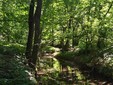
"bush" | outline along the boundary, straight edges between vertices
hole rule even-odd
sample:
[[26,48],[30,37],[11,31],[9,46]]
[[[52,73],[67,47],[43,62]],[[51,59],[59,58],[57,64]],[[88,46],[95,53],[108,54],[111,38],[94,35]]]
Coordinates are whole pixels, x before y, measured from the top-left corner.
[[17,44],[11,43],[13,44],[0,44],[0,54],[11,55],[19,54],[23,54],[25,49],[25,47],[23,45],[19,44],[15,43]]
[[74,53],[76,52],[62,52],[57,55],[55,56],[58,58],[64,59],[67,60],[73,60],[76,54]]
[[50,46],[46,46],[42,48],[42,51],[45,52],[50,53],[54,53],[56,51],[60,51],[60,49]]

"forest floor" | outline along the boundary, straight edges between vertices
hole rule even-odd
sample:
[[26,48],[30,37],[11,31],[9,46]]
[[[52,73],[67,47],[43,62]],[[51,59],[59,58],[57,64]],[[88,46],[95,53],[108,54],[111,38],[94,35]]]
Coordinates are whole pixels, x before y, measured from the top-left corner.
[[[71,63],[71,67],[77,67],[75,68],[79,69],[80,73],[80,75],[82,75],[86,78],[84,79],[79,81],[79,80],[77,81],[83,83],[83,85],[84,85],[85,82],[85,85],[87,85],[86,82],[88,82],[88,85],[113,85],[113,80],[112,79],[101,74],[96,71],[92,70],[92,68],[87,67],[83,67],[82,69],[82,66],[74,63],[75,62],[66,61],[68,62],[64,61],[67,63]],[[61,61],[62,63],[62,60]],[[68,67],[68,64],[67,65]]]
[[[30,78],[29,74],[27,70],[29,69],[25,68],[27,67],[23,65],[22,62],[18,61],[20,60],[19,57],[17,57],[6,55],[0,55],[0,85],[9,85],[7,84],[12,85],[34,85],[30,83],[32,82],[28,82],[31,81]],[[90,68],[82,68],[81,66],[77,65],[73,62],[68,61],[64,60],[58,60],[59,64],[60,63],[63,68],[64,64],[63,66],[64,63],[66,68],[67,66],[71,68],[77,69],[79,70],[79,74],[77,75],[82,75],[86,78],[77,79],[77,80],[76,84],[75,82],[70,84],[57,84],[60,85],[113,85],[113,83],[111,79],[104,76],[103,75],[93,71],[92,73]],[[53,54],[46,54],[42,57],[45,58],[49,58],[53,59],[55,55]],[[69,77],[68,79],[64,81],[64,82],[70,79]],[[53,85],[58,85],[56,84],[52,83],[54,84],[50,84]],[[42,84],[45,85],[51,85],[49,84]],[[60,82],[60,80],[55,80],[58,81]],[[70,76],[68,74],[68,76],[66,78]],[[50,59],[49,63],[51,61]],[[46,70],[48,69],[47,67]],[[55,78],[58,79],[60,78]]]
[[[58,59],[58,61],[62,67],[64,66],[65,67],[69,67],[70,66],[73,70],[73,68],[79,70],[79,75],[85,76],[84,77],[84,78],[79,80],[79,78],[77,82],[78,83],[74,83],[72,84],[74,85],[113,85],[113,80],[111,78],[107,77],[102,74],[101,74],[89,67],[84,67],[81,65],[79,65],[75,63],[77,61],[72,61],[74,62],[66,60]],[[45,55],[46,59],[48,55],[50,58],[54,58],[56,56],[53,54],[47,54]],[[69,84],[69,85],[73,85],[71,84]],[[66,85],[68,85],[67,83]]]

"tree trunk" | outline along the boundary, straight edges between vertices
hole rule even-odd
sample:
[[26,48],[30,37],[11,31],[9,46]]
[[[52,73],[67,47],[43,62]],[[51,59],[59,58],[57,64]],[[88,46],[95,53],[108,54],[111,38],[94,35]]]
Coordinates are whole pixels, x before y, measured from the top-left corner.
[[[79,41],[79,36],[77,34],[77,27],[73,26],[72,33],[72,46],[73,48],[78,45]],[[76,25],[77,25],[77,24],[76,23]]]
[[[70,41],[70,35],[68,35],[67,38],[65,45],[65,46],[64,50],[67,51],[68,51],[69,46],[70,44],[69,45]],[[68,22],[68,34],[70,32],[72,23],[72,16],[70,16],[70,18]]]
[[29,12],[29,20],[28,18],[29,30],[28,37],[26,49],[26,58],[28,59],[28,63],[31,57],[32,51],[33,38],[34,32],[34,0],[31,0]]
[[51,35],[52,33],[52,40],[51,45],[54,46],[54,40],[55,42],[54,37],[54,30],[52,25]]
[[[60,43],[62,50],[63,53],[65,50],[64,37],[61,37]],[[66,29],[67,28],[62,26],[62,33],[64,34],[66,30]]]
[[32,54],[31,67],[35,69],[37,58],[38,52],[39,54],[39,50],[41,39],[41,35],[40,22],[41,12],[42,4],[42,0],[37,0],[37,5],[35,13],[35,20],[34,18],[35,24],[35,29],[34,42],[33,50]]

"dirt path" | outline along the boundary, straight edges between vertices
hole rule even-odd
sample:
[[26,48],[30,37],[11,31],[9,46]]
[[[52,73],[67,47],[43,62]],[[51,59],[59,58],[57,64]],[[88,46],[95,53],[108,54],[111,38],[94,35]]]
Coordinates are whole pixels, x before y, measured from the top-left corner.
[[[94,70],[92,72],[92,69],[87,67],[85,67],[81,68],[83,67],[76,64],[73,62],[68,61],[60,59],[58,59],[58,60],[61,65],[62,66],[66,66],[64,67],[69,66],[72,68],[78,69],[81,76],[82,75],[86,78],[79,80],[78,81],[78,82],[74,84],[73,82],[73,85],[113,85],[113,83],[112,79],[109,78],[104,76],[103,75],[98,73],[98,72]],[[46,58],[54,58],[54,55],[50,54],[47,54],[43,57]],[[66,85],[68,85],[67,83]]]
[[79,69],[80,73],[85,76],[85,80],[79,81],[82,82],[88,82],[89,85],[113,85],[113,80],[110,78],[103,75],[99,73],[95,70],[92,71],[92,68],[86,67],[83,66],[83,69],[81,64],[81,66],[76,64],[73,62],[68,61],[60,59],[59,60],[60,62],[65,63],[66,66],[66,63],[68,67],[68,65],[72,67],[72,68],[75,67],[78,69]]

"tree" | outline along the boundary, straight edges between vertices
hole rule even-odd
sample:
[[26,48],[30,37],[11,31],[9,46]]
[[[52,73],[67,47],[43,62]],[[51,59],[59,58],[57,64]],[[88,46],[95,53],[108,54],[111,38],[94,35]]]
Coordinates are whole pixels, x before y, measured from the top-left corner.
[[6,0],[0,0],[0,29],[1,27],[0,31],[0,35],[3,37],[3,41],[5,41],[7,43],[14,43],[25,44],[26,40],[26,36],[27,28],[26,30],[27,26],[27,20],[26,20],[28,16],[28,11],[27,13],[28,9],[28,1],[24,0],[21,2],[21,0],[15,0],[17,1],[13,0],[12,1]]
[[29,21],[28,19],[29,28],[28,37],[26,49],[26,57],[28,60],[29,65],[30,65],[30,61],[32,57],[31,58],[32,52],[32,46],[33,42],[34,28],[34,5],[35,1],[33,0],[31,0],[30,4],[29,13]]
[[[32,32],[29,31],[28,42],[27,43],[31,46],[27,47],[27,50],[25,51],[29,51],[27,55],[30,54],[30,59],[28,56],[29,61],[28,62],[30,67],[34,69],[35,71],[35,68],[37,60],[37,56],[39,52],[39,50],[41,39],[41,31],[40,24],[41,12],[42,4],[42,0],[37,0],[36,2],[37,4],[35,14],[34,11],[34,0],[32,0],[30,6],[30,12],[32,13],[29,13],[29,30],[32,30],[30,31]],[[33,31],[35,31],[34,36],[33,51],[32,51],[32,47],[33,35]],[[32,54],[30,53],[32,52]],[[34,12],[34,15],[33,14]],[[33,18],[34,17],[34,20]]]

